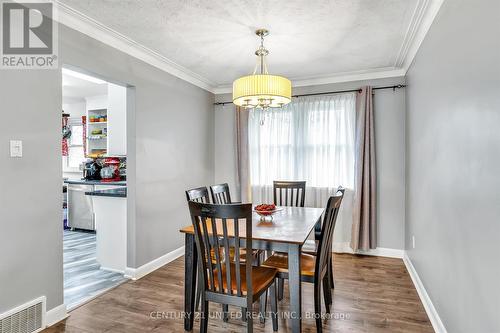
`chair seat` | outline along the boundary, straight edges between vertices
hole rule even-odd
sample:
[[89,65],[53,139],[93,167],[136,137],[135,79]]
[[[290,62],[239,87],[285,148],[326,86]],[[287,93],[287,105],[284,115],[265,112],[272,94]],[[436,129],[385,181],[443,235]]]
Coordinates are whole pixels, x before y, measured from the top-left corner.
[[302,252],[307,254],[316,255],[317,251],[317,242],[314,240],[306,240],[303,246],[302,247]]
[[[246,249],[244,248],[240,248],[240,262],[246,262]],[[229,257],[231,261],[235,261],[235,249],[234,247],[230,247],[229,253]],[[219,250],[219,255],[222,263],[223,262],[224,262],[226,257],[225,256],[224,248],[222,246]],[[211,252],[211,259],[213,263],[216,263],[217,261],[215,250],[212,247]],[[257,257],[259,253],[259,250],[254,250],[253,249],[252,254],[253,257]]]
[[[254,295],[258,295],[264,290],[265,290],[273,283],[278,271],[274,268],[254,266],[252,270],[252,289]],[[243,295],[246,295],[247,291],[246,266],[242,263],[240,266],[241,288]],[[236,265],[232,263],[230,264],[231,280],[231,289],[234,294],[237,293],[236,270]],[[226,272],[226,266],[222,264],[222,281],[224,292],[228,293],[228,284]],[[218,270],[214,269],[214,282],[216,287],[219,288]]]
[[[267,259],[264,262],[261,266],[263,267],[276,268],[279,272],[284,273],[288,273],[288,254],[284,253],[276,252],[271,256]],[[316,260],[315,256],[309,254],[301,253],[301,275],[308,276],[314,276]]]

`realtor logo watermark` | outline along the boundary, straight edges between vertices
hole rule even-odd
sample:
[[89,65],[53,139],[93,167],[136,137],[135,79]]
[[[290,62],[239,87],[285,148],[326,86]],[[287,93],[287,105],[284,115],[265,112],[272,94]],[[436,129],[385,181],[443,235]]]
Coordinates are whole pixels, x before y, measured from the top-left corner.
[[0,16],[1,23],[0,26],[1,31],[0,54],[1,57],[0,68],[5,69],[54,69],[58,68],[58,38],[57,40],[58,25],[55,20],[56,16],[56,12],[53,3],[44,1],[34,1],[28,0],[21,3],[19,2],[5,1],[0,0],[1,9]]

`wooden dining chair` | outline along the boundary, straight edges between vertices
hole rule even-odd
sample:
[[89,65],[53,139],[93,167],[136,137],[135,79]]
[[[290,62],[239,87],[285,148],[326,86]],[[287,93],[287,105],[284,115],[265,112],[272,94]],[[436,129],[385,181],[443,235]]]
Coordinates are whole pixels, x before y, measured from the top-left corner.
[[[304,207],[305,203],[305,197],[306,181],[273,181],[273,200],[275,205],[279,206],[283,206]],[[284,291],[284,280],[280,278],[278,280],[278,299],[281,300],[283,299]],[[271,254],[268,250],[267,256],[271,256]]]
[[187,200],[189,201],[193,201],[203,203],[210,203],[210,199],[209,194],[207,187],[200,187],[191,189],[185,191]]
[[[302,252],[307,254],[316,255],[317,255],[319,240],[321,237],[321,224],[318,224],[316,229],[315,227],[315,239],[313,240],[306,240],[302,248]],[[329,266],[329,270],[328,274],[330,279],[330,285],[333,289],[334,287],[333,264],[333,260],[332,262],[333,257],[331,257],[328,262]],[[343,196],[345,192],[345,187],[339,186],[336,191],[338,193],[342,193]]]
[[273,181],[273,192],[274,204],[278,206],[285,206],[304,207],[305,201],[305,197],[306,181]]
[[229,204],[233,203],[231,200],[230,194],[229,187],[227,183],[222,183],[224,184],[219,184],[210,186],[210,190],[212,197],[212,202],[215,204]]
[[[212,198],[212,202],[215,204],[229,204],[242,203],[240,202],[233,202],[231,199],[229,187],[227,183],[222,183],[224,184],[219,184],[210,186],[210,190]],[[258,266],[263,259],[264,255],[264,251],[260,250],[253,250],[252,253],[253,263]],[[267,297],[267,292],[261,301],[260,310],[261,313],[260,320],[263,324],[265,321],[265,316],[262,315],[265,311],[265,305]],[[245,249],[240,249],[240,257],[244,258],[246,254]],[[234,258],[234,248],[230,248],[231,260],[235,259]]]
[[[193,201],[203,203],[210,203],[209,193],[207,187],[200,187],[192,189],[186,191],[186,195],[188,202]],[[212,189],[213,186],[211,186],[212,198],[214,203],[219,204],[223,202],[216,202],[215,198],[221,199],[225,198],[230,202],[229,188],[227,184],[222,184],[220,185],[213,185],[217,187],[216,192],[220,192],[220,188],[227,188],[227,196],[219,196],[215,197],[213,194]],[[195,308],[198,310],[200,306],[201,298],[201,286],[198,285],[195,303]],[[261,259],[259,256],[260,254],[257,249],[252,252],[254,262],[259,264]],[[233,247],[230,247],[230,259],[234,262],[235,252]],[[213,263],[217,260],[214,249],[213,248],[210,257]],[[240,249],[240,256],[242,261],[245,261],[245,249]],[[228,308],[226,304],[223,304],[223,310],[226,315]],[[223,248],[219,248],[219,252],[223,252]],[[225,316],[223,321],[227,321],[227,316]]]
[[[189,201],[189,208],[195,233],[195,239],[200,260],[198,262],[201,273],[202,297],[202,308],[200,332],[204,333],[208,331],[209,308],[209,302],[213,302],[241,307],[247,323],[247,332],[253,332],[253,318],[252,313],[253,303],[269,289],[271,297],[271,312],[273,331],[277,331],[278,327],[276,290],[274,282],[278,271],[274,268],[262,267],[249,264],[252,260],[252,204],[216,205]],[[242,262],[239,253],[243,245],[246,250],[246,263]],[[234,261],[229,257],[230,247],[235,247],[235,256]],[[210,259],[214,251],[217,259],[214,263]],[[218,248],[224,248],[223,257]],[[244,222],[240,227],[240,221]]]
[[[317,332],[322,332],[321,307],[321,283],[323,286],[323,292],[326,308],[326,312],[330,313],[332,301],[332,293],[330,285],[330,280],[328,276],[328,261],[331,261],[331,252],[334,228],[343,197],[343,192],[339,191],[333,196],[329,198],[325,211],[321,231],[321,235],[316,256],[303,253],[301,255],[301,281],[314,284],[314,304]],[[278,277],[288,279],[288,255],[285,253],[275,253],[262,264],[263,267],[276,268],[278,271]]]
[[[210,203],[210,199],[209,194],[207,187],[200,187],[191,189],[185,191],[186,197],[188,202],[193,201],[203,203]],[[201,288],[200,284],[197,284],[195,302],[195,309],[198,310],[200,306],[201,298]],[[224,310],[228,307],[227,306],[223,306],[223,310]],[[214,256],[211,257],[214,258]]]

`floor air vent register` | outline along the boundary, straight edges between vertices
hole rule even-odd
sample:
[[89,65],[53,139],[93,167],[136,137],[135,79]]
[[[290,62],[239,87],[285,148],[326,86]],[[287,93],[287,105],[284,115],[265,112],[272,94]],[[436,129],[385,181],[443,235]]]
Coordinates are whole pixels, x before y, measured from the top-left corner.
[[0,315],[0,333],[33,333],[41,331],[44,327],[45,303],[45,297],[42,297],[14,309],[6,313]]

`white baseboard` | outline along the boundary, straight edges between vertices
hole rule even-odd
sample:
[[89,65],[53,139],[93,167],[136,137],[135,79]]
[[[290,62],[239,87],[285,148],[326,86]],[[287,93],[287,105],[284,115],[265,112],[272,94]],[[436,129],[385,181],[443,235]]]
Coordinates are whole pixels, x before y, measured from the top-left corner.
[[185,247],[183,246],[168,253],[141,266],[137,268],[133,268],[127,267],[125,271],[125,277],[135,280],[139,279],[144,276],[150,273],[167,264],[183,255],[185,251]]
[[46,327],[52,326],[53,325],[60,321],[65,319],[69,316],[67,312],[66,304],[62,304],[46,312]]
[[360,250],[354,251],[350,246],[350,242],[333,242],[333,252],[338,253],[344,253],[357,254],[377,256],[403,259],[404,254],[404,250],[388,248],[384,248],[378,247],[376,249],[372,249],[365,251]]
[[436,333],[447,333],[447,331],[426,290],[417,272],[405,250],[403,260],[411,278],[427,314]]

